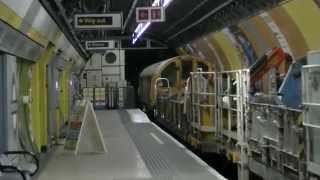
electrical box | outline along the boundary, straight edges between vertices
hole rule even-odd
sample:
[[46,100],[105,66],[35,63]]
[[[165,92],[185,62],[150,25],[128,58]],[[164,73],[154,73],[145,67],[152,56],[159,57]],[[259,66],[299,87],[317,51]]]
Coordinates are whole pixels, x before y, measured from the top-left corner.
[[[95,108],[99,107],[104,108],[104,107],[113,108],[122,108],[124,105],[124,98],[126,85],[125,74],[125,51],[121,49],[113,49],[111,50],[107,50],[103,53],[97,53],[93,54],[91,58],[87,63],[85,68],[81,76],[81,85],[84,90],[84,96],[91,100],[94,104]],[[93,88],[93,93],[87,88]]]
[[125,80],[125,51],[120,49],[115,49],[113,50],[108,50],[104,52],[106,53],[97,53],[93,54],[91,58],[87,63],[84,71],[82,75],[81,82],[82,87],[106,87],[107,84],[113,82],[117,82]]

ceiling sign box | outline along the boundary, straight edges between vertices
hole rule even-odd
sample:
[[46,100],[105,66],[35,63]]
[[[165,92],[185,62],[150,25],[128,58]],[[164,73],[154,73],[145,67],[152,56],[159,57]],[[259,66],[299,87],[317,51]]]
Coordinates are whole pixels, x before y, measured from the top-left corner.
[[136,19],[137,23],[155,22],[164,22],[165,20],[165,12],[163,7],[139,7],[137,8],[136,9]]
[[76,14],[75,17],[75,28],[82,29],[121,29],[122,27],[122,22],[123,20],[122,13],[107,13],[103,14]]
[[89,50],[100,50],[115,49],[119,48],[119,42],[114,40],[105,40],[103,41],[86,41],[86,49]]
[[86,49],[89,50],[105,50],[118,48],[118,42],[117,42],[113,40],[104,40],[102,41],[86,41]]

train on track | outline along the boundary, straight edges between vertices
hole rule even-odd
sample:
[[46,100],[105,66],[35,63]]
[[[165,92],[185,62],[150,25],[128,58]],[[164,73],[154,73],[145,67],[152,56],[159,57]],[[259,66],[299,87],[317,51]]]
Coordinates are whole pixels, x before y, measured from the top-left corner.
[[[255,179],[259,177],[266,179],[300,179],[308,174],[304,162],[308,153],[306,142],[306,130],[304,126],[302,95],[302,87],[303,68],[309,61],[314,53],[310,53],[310,58],[305,57],[294,62],[291,57],[280,48],[273,48],[249,68],[229,71],[217,72],[211,64],[196,57],[188,56],[178,56],[152,65],[144,69],[140,75],[139,96],[144,110],[153,116],[154,121],[166,128],[173,134],[195,149],[205,153],[216,153],[224,155],[238,165],[238,179]],[[309,176],[320,177],[313,174]],[[308,84],[308,79],[303,83]]]

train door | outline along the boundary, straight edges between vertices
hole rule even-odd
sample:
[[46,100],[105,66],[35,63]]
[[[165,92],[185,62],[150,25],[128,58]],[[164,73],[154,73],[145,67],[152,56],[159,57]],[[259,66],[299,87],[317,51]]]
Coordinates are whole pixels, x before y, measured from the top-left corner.
[[[28,77],[27,73],[28,65],[27,63],[23,64],[21,60],[19,60],[14,56],[6,54],[0,54],[0,83],[1,87],[0,94],[1,103],[0,112],[0,145],[1,143],[0,149],[1,151],[6,150],[12,150],[23,149],[31,151],[35,151],[34,150],[32,139],[32,133],[30,130],[31,125],[29,116],[28,97],[29,97],[27,93],[29,89],[27,85],[28,81]],[[21,71],[22,68],[26,71]]]
[[17,119],[18,106],[17,95],[18,97],[17,87],[19,83],[17,79],[17,61],[16,57],[7,54],[3,54],[2,58],[3,66],[3,102],[2,100],[3,108],[3,115],[5,126],[3,127],[7,129],[5,131],[6,145],[5,150],[13,150],[18,149],[19,145],[18,136],[19,136],[18,131],[20,130],[18,126],[18,117]]
[[18,58],[14,56],[6,54],[0,54],[0,100],[1,104],[0,109],[0,151],[9,150],[17,150],[21,149],[36,152],[33,140],[32,128],[32,124],[30,116],[30,93],[31,91],[30,86],[31,76],[30,63],[24,60]]

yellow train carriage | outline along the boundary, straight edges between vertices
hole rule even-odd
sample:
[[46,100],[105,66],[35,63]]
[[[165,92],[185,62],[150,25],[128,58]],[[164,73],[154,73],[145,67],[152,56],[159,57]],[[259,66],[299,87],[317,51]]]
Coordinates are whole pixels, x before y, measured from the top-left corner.
[[[190,72],[196,72],[200,69],[204,72],[213,72],[213,66],[207,61],[191,56],[178,56],[152,65],[144,69],[140,75],[139,97],[142,104],[143,104],[147,111],[152,112],[155,120],[170,130],[186,142],[196,148],[204,151],[208,151],[207,145],[203,146],[203,145],[213,141],[215,125],[215,113],[214,106],[215,102],[209,97],[204,97],[205,95],[196,94],[194,86],[191,82],[200,77]],[[204,76],[206,82],[210,82],[206,86],[206,90],[210,90],[214,91],[214,81],[206,81],[211,78],[213,74]],[[192,96],[201,96],[201,101],[199,98],[199,102],[195,102],[196,98]],[[198,116],[196,117],[191,114],[195,111],[197,111]],[[200,104],[198,103],[206,104],[206,106]]]
[[190,72],[195,72],[198,68],[202,68],[203,71],[212,71],[212,66],[209,62],[196,57],[185,55],[187,56],[179,56],[168,59],[151,65],[146,68],[142,71],[140,75],[139,86],[139,90],[138,90],[140,101],[149,108],[151,108],[155,105],[156,95],[156,83],[159,78],[164,78],[169,80],[170,91],[169,93],[172,97],[176,96],[180,97],[183,95],[187,80],[190,75]]

